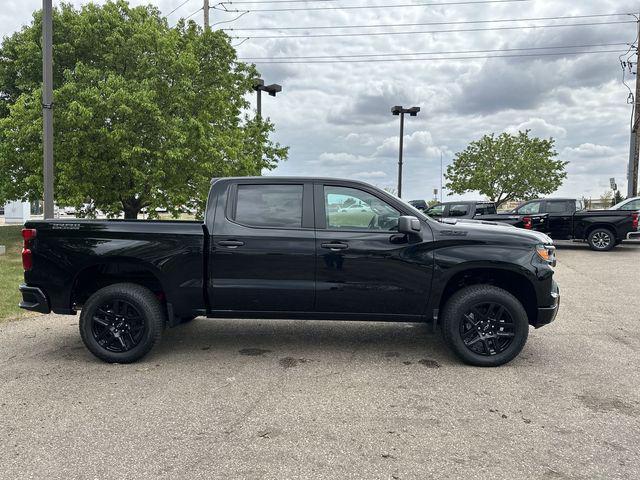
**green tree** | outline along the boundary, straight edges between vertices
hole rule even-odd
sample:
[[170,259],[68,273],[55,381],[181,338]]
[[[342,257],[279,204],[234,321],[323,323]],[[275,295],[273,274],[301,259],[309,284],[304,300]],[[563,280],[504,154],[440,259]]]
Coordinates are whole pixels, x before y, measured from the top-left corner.
[[625,199],[624,198],[619,190],[616,190],[614,195],[611,201],[611,206],[613,206],[623,201]]
[[480,140],[472,142],[464,151],[457,153],[453,163],[448,166],[445,176],[448,182],[445,187],[452,193],[459,194],[471,191],[476,191],[494,201],[498,207],[505,202],[529,199],[542,194],[550,194],[559,188],[566,177],[565,167],[568,162],[556,160],[557,153],[554,149],[554,140],[551,138],[547,140],[529,136],[529,130],[513,135],[504,132],[498,136],[494,134],[483,136]]
[[[227,35],[219,31],[205,31],[194,23],[181,21],[172,28],[154,6],[130,7],[125,0],[116,0],[100,5],[90,3],[79,9],[64,3],[54,10],[54,121],[55,195],[57,204],[79,206],[86,202],[112,216],[124,211],[126,218],[135,218],[145,206],[154,215],[156,207],[165,206],[176,216],[184,205],[202,212],[211,177],[260,175],[263,169],[272,169],[287,156],[287,150],[269,139],[274,126],[268,121],[249,118],[247,95],[257,74],[254,66],[239,62]],[[41,13],[36,11],[32,23],[4,40],[0,49],[0,172],[0,201],[17,199],[34,200],[42,197],[41,45]]]

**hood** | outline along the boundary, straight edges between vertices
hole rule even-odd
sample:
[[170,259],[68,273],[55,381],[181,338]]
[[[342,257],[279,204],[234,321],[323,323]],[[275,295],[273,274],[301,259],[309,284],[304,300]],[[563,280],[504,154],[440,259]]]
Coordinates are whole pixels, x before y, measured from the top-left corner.
[[541,232],[519,228],[504,223],[470,219],[464,220],[447,218],[442,220],[440,230],[440,234],[444,236],[448,234],[455,236],[460,236],[468,234],[489,235],[502,235],[523,240],[530,240],[532,244],[552,244],[553,240],[547,235]]

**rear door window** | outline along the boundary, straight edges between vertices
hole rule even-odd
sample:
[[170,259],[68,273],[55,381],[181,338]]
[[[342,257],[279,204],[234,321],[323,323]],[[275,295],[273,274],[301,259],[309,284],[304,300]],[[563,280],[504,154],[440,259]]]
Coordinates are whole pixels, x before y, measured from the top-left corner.
[[547,201],[545,209],[547,213],[567,213],[572,212],[575,207],[575,202],[571,201]]
[[488,203],[486,204],[477,204],[476,206],[476,210],[475,214],[478,215],[488,215],[497,214],[495,204],[492,204]]
[[268,228],[301,228],[302,224],[303,185],[245,184],[240,184],[237,188],[237,194],[234,220],[239,223],[248,226]]

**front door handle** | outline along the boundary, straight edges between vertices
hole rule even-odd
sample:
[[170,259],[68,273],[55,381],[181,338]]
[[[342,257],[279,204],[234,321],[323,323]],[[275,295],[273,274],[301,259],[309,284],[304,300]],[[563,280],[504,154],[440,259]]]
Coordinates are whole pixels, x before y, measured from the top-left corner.
[[332,251],[338,251],[348,249],[348,244],[341,242],[331,242],[327,243],[322,243],[321,246],[322,248],[329,249]]
[[244,245],[244,242],[235,240],[223,240],[218,242],[218,245],[230,248],[236,248]]

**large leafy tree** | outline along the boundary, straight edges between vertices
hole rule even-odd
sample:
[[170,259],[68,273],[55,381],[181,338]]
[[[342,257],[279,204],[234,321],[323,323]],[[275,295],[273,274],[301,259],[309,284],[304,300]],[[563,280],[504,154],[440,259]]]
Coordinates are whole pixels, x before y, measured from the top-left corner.
[[[55,191],[57,204],[78,206],[88,201],[94,207],[113,215],[124,211],[126,218],[135,218],[145,206],[152,214],[156,207],[163,206],[176,213],[185,206],[202,210],[211,178],[216,176],[257,175],[286,158],[287,150],[269,139],[273,126],[268,121],[251,118],[244,113],[248,107],[246,97],[257,74],[253,66],[239,62],[227,36],[223,32],[204,31],[193,22],[181,22],[171,28],[156,7],[148,6],[131,8],[125,0],[115,0],[101,6],[90,3],[79,10],[66,3],[54,10],[54,125]],[[26,199],[33,200],[42,198],[41,41],[41,14],[37,11],[31,24],[4,40],[0,51],[0,200]]]
[[472,142],[464,151],[457,153],[452,164],[448,166],[445,176],[448,182],[445,187],[453,193],[461,194],[471,191],[476,191],[486,196],[499,206],[507,201],[529,199],[542,194],[550,194],[559,188],[566,177],[565,167],[568,162],[556,160],[557,153],[554,149],[554,140],[529,137],[529,130],[513,135],[508,133],[485,135],[480,140]]

